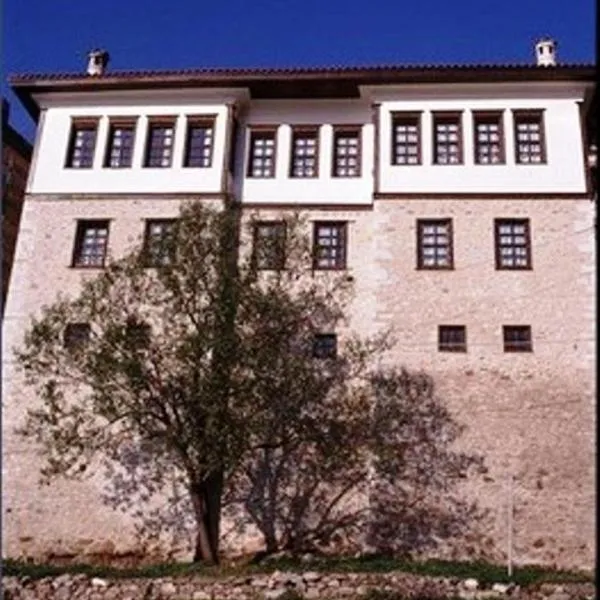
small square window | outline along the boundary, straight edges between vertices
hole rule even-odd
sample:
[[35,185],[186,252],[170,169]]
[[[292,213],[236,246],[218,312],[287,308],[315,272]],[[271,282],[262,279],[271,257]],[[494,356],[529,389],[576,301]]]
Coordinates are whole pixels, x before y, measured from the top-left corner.
[[346,252],[347,222],[315,222],[314,227],[313,254],[313,268],[318,270],[323,269],[346,269]]
[[89,323],[68,323],[64,331],[63,342],[64,348],[71,352],[81,351],[88,343],[91,329]]
[[451,219],[444,219],[440,220],[417,220],[417,269],[453,269],[453,254],[452,223]]
[[467,348],[466,343],[466,327],[463,325],[440,325],[438,329],[438,350],[441,352],[466,352]]
[[105,166],[109,168],[127,168],[131,167],[132,163],[135,134],[135,122],[111,122],[109,131],[105,162]]
[[107,250],[109,227],[109,220],[84,220],[77,223],[72,265],[74,267],[104,267]]
[[174,139],[175,127],[175,123],[173,119],[172,121],[158,121],[149,123],[148,130],[146,148],[146,154],[144,166],[152,168],[167,168],[171,166],[172,160]]
[[292,146],[291,155],[290,176],[296,178],[314,178],[318,176],[319,145],[318,142],[318,128],[307,129],[303,128],[292,131]]
[[126,324],[126,337],[128,346],[134,349],[141,349],[146,348],[150,345],[151,326],[147,323],[133,318],[129,318]]
[[495,219],[495,241],[496,269],[500,270],[505,269],[510,270],[531,269],[531,256],[530,225],[528,219]]
[[155,267],[164,266],[172,263],[175,248],[174,243],[174,237],[176,230],[177,221],[173,219],[163,219],[161,220],[147,220],[144,237],[143,256],[145,266],[150,267]]
[[253,258],[256,268],[262,270],[281,270],[285,268],[286,223],[282,221],[266,221],[254,223],[254,235]]
[[313,341],[313,357],[320,359],[331,359],[337,357],[337,338],[336,334],[327,333],[329,334],[315,334]]
[[504,153],[504,138],[501,113],[474,113],[474,145],[475,163],[484,165],[497,164],[502,164],[505,162]]
[[528,325],[504,325],[503,330],[504,352],[532,352],[532,342],[531,327]]
[[420,113],[392,113],[392,151],[391,156],[393,165],[421,165],[421,118]]
[[207,168],[211,166],[213,146],[214,130],[214,119],[207,119],[189,118],[187,128],[186,142],[184,162],[185,167]]
[[275,174],[276,148],[276,130],[255,130],[250,132],[250,141],[247,173],[248,177],[257,178],[273,178]]
[[69,144],[66,163],[66,167],[71,168],[92,168],[94,159],[98,121],[96,120],[75,120],[72,124]]
[[361,172],[361,153],[360,132],[360,128],[348,129],[334,129],[333,177],[359,177]]
[[542,164],[546,162],[546,154],[544,134],[543,113],[540,111],[515,111],[514,114],[515,155],[517,164]]
[[449,165],[462,164],[463,160],[462,155],[462,136],[461,113],[438,113],[433,115],[433,142],[434,150],[433,163],[439,165]]

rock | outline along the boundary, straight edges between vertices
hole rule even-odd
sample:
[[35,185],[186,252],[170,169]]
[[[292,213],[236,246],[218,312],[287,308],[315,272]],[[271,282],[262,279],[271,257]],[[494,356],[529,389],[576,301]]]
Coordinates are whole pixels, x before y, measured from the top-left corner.
[[313,583],[321,580],[322,578],[322,574],[317,572],[305,572],[302,576],[303,580],[308,583]]
[[177,591],[177,587],[171,582],[168,581],[163,583],[160,587],[160,592],[161,594],[166,596],[173,595],[178,592]]
[[286,594],[288,590],[282,589],[275,589],[273,590],[268,590],[264,595],[265,600],[276,600],[280,598]]
[[195,591],[192,596],[192,600],[211,600],[211,595],[205,591],[199,590],[200,591]]
[[473,578],[468,578],[462,582],[462,587],[467,590],[472,591],[477,590],[479,586],[479,584],[477,580]]
[[91,584],[93,587],[102,588],[107,588],[109,584],[106,580],[96,577],[95,577],[91,579]]
[[492,586],[492,591],[502,594],[507,594],[511,588],[511,584],[501,583],[494,583]]
[[301,561],[305,563],[313,562],[315,558],[313,554],[309,553],[305,553],[301,558]]

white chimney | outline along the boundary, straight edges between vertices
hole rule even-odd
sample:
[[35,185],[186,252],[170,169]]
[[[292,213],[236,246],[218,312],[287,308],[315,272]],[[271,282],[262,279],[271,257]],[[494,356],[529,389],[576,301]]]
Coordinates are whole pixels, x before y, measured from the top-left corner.
[[88,54],[88,59],[87,74],[93,76],[98,76],[103,75],[108,63],[110,57],[108,52],[104,50],[91,50]]
[[551,66],[556,66],[556,51],[557,43],[553,40],[549,38],[542,38],[536,43],[535,48],[537,66],[542,66],[546,67]]

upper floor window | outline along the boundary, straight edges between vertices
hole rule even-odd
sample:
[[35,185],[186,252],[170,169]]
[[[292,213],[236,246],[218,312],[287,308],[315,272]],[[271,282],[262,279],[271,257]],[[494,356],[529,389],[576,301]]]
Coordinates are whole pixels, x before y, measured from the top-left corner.
[[438,220],[417,220],[417,269],[453,269],[452,223],[451,219],[442,219]]
[[250,139],[248,168],[247,172],[249,177],[258,178],[271,178],[275,176],[276,140],[276,129],[257,129],[250,132]]
[[109,224],[109,220],[79,220],[77,225],[72,264],[75,267],[104,267],[107,250]]
[[145,167],[159,168],[167,168],[171,166],[172,161],[175,126],[175,119],[165,119],[155,120],[151,119],[148,126],[148,130],[146,148]]
[[97,135],[98,119],[75,119],[72,123],[69,143],[67,155],[66,166],[70,168],[93,168],[93,162]]
[[433,162],[438,165],[459,164],[463,163],[462,152],[462,136],[461,113],[433,113]]
[[474,122],[474,156],[476,164],[502,164],[505,162],[504,147],[504,139],[502,123],[502,113],[497,112],[493,113],[475,113],[473,118]]
[[466,352],[467,348],[466,335],[466,327],[463,325],[440,325],[438,329],[438,351],[443,352]]
[[333,149],[334,153],[333,160],[333,177],[359,177],[361,169],[361,152],[360,127],[354,128],[339,128],[334,129],[333,138]]
[[531,269],[531,263],[530,223],[528,219],[495,219],[495,243],[496,265],[496,269]]
[[531,326],[527,325],[505,325],[503,328],[503,334],[504,352],[532,352],[532,341]]
[[109,131],[105,162],[105,166],[111,168],[126,168],[131,167],[132,163],[135,134],[135,121],[131,120],[110,121]]
[[253,237],[254,237],[253,256],[254,263],[257,269],[266,270],[280,270],[284,268],[285,264],[286,225],[284,221],[262,221],[254,224]]
[[544,135],[543,113],[540,111],[514,111],[515,152],[517,164],[541,164],[546,162],[546,153]]
[[313,250],[313,269],[346,269],[346,252],[347,222],[315,222],[314,227]]
[[213,148],[214,128],[214,117],[189,117],[187,123],[187,129],[185,150],[184,163],[184,167],[192,167],[207,168],[211,166]]
[[318,176],[318,134],[319,130],[316,128],[298,128],[293,130],[292,135],[292,144],[290,174],[291,177],[305,178],[313,178]]
[[421,135],[420,122],[421,118],[420,113],[392,113],[392,165],[416,165],[421,164]]
[[173,238],[177,221],[174,219],[163,219],[159,220],[147,220],[144,237],[143,254],[144,264],[148,267],[156,267],[168,265],[172,262],[174,251],[174,242]]

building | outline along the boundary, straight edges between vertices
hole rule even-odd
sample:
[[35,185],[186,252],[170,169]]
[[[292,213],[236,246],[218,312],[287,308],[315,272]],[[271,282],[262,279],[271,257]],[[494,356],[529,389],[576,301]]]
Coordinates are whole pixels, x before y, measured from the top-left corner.
[[9,124],[10,106],[6,100],[2,98],[2,311],[5,304],[20,218],[25,192],[32,149],[31,144]]
[[109,72],[105,53],[91,54],[89,73],[13,76],[12,88],[39,125],[4,323],[4,456],[3,515],[5,556],[84,556],[96,553],[125,554],[131,550],[131,520],[100,505],[101,481],[38,487],[37,456],[12,431],[36,399],[25,395],[8,351],[21,340],[30,315],[62,291],[76,291],[82,279],[102,267],[107,255],[119,256],[142,236],[159,232],[165,220],[176,217],[181,199],[217,201],[230,197],[269,221],[286,207],[302,208],[314,225],[314,246],[321,251],[314,268],[346,269],[357,287],[351,325],[361,333],[373,333],[393,323],[398,341],[389,360],[433,373],[452,412],[468,427],[461,443],[484,454],[489,472],[476,483],[466,482],[464,491],[489,511],[485,538],[472,543],[500,560],[511,554],[516,562],[591,568],[595,560],[595,251],[594,218],[585,123],[594,88],[595,66],[555,64],[554,43],[545,39],[536,46],[537,64],[507,65],[338,67],[334,68]]

